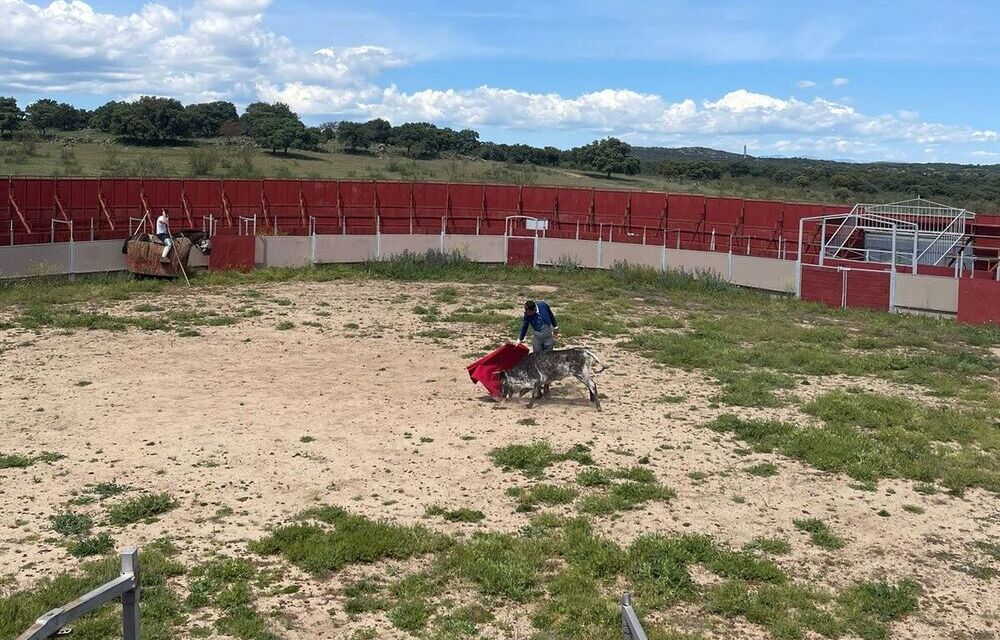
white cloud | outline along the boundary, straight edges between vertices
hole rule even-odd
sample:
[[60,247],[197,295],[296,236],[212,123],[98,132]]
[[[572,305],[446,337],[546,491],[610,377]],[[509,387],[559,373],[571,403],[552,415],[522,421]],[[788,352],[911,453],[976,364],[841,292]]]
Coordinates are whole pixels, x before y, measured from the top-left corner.
[[[965,126],[924,122],[913,110],[869,116],[843,100],[783,98],[739,88],[714,99],[668,101],[660,95],[615,87],[571,96],[482,85],[467,89],[429,89],[406,92],[378,81],[384,70],[413,62],[382,46],[323,47],[311,52],[297,48],[290,39],[266,29],[262,14],[272,0],[198,0],[182,12],[154,3],[128,14],[100,13],[81,0],[56,0],[45,6],[21,0],[0,0],[6,26],[0,30],[0,87],[29,94],[87,93],[109,98],[149,94],[170,95],[186,102],[227,98],[241,105],[255,100],[283,101],[304,116],[354,118],[385,117],[394,122],[425,120],[442,125],[512,131],[568,132],[581,138],[593,135],[616,135],[636,143],[723,144],[739,147],[751,138],[763,148],[782,154],[805,153],[891,159],[904,144],[915,153],[935,145],[995,145],[1000,139],[996,131]],[[814,88],[815,81],[799,80],[797,88]],[[848,78],[835,78],[833,86],[846,86]],[[993,151],[971,152],[978,157],[992,157]]]
[[976,157],[985,157],[989,158],[1000,157],[1000,152],[996,152],[981,150],[977,150],[970,152],[970,155]]

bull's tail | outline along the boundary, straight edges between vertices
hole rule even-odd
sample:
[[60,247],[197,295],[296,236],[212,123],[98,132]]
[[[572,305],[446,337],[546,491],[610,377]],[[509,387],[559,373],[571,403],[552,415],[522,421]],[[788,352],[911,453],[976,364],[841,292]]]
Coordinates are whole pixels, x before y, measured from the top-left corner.
[[593,371],[594,375],[602,372],[608,368],[605,364],[594,355],[590,350],[585,348],[584,351],[586,356],[592,363],[600,366],[600,368]]

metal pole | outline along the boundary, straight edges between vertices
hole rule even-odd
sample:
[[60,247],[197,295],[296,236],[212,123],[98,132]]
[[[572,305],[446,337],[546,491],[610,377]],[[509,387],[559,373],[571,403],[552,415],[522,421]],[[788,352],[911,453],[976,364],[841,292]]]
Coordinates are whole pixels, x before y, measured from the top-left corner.
[[10,244],[12,247],[14,244],[14,225],[13,220],[10,220],[9,228],[9,232]]
[[599,231],[599,235],[597,247],[597,267],[600,268],[602,267],[602,257],[603,249],[602,245],[603,241],[603,223],[600,223]]
[[710,251],[715,251],[716,247],[716,230],[713,228],[711,236],[710,245]]
[[53,218],[50,222],[50,243],[54,243],[55,227],[55,221]]
[[892,233],[892,241],[890,265],[890,279],[889,302],[889,311],[893,311],[895,307],[896,270],[897,231],[897,226],[893,224]]
[[824,266],[825,250],[826,224],[826,220],[824,218],[821,222],[821,230],[820,237],[821,243],[819,256],[818,261],[819,266]]
[[579,240],[580,225],[578,220],[576,223],[576,240]]
[[838,267],[842,274],[842,294],[841,307],[842,309],[847,307],[848,270],[848,269],[842,267]]
[[916,229],[914,229],[913,234],[912,262],[912,273],[917,275],[918,269],[917,265],[918,253],[918,234]]
[[140,576],[139,554],[137,549],[131,548],[121,552],[121,574],[131,573],[134,577],[135,588],[121,595],[122,609],[122,618],[123,640],[140,640]]
[[[439,249],[442,254],[445,252],[445,245],[446,223],[446,217],[442,217],[441,221],[440,240]],[[536,235],[537,237],[537,230]]]
[[796,260],[796,297],[801,300],[802,294],[802,243],[804,224],[804,219],[800,219],[799,227],[798,242]]
[[75,249],[73,227],[73,222],[72,220],[68,222],[70,235],[69,240],[69,270],[70,272],[69,277],[70,281],[75,281]]
[[677,230],[676,243],[676,247],[679,251],[680,247],[680,229]]
[[376,259],[381,259],[381,241],[380,220],[380,216],[376,213]]
[[93,217],[91,217],[90,220],[90,241],[94,241],[95,236],[94,221]]

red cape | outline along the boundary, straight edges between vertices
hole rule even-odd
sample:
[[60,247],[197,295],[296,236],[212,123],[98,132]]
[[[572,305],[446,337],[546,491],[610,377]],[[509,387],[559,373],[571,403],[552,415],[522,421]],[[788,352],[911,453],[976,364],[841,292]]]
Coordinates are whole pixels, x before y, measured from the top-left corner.
[[480,359],[467,366],[471,380],[482,384],[492,396],[498,397],[501,391],[497,373],[508,370],[515,366],[529,354],[528,346],[507,343]]

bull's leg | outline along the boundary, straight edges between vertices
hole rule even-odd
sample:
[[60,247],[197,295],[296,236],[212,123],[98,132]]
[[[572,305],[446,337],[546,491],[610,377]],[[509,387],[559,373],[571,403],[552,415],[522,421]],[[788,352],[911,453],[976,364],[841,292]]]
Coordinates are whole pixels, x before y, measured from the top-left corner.
[[528,403],[527,408],[531,409],[536,401],[541,398],[541,384],[536,382],[532,390],[532,397],[530,402]]
[[590,375],[586,371],[575,377],[577,377],[588,389],[590,402],[595,403],[597,410],[601,411],[601,405],[596,383]]

